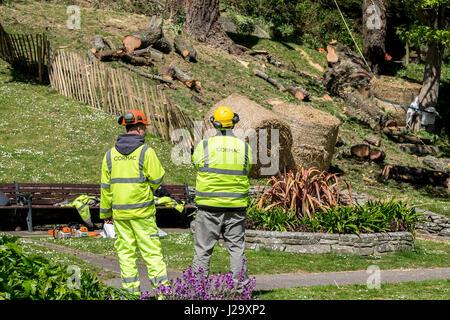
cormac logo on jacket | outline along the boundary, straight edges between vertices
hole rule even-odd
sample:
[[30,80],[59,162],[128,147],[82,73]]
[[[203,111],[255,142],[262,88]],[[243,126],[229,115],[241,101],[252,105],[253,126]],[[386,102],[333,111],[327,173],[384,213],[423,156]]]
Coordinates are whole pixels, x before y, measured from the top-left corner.
[[135,160],[138,158],[135,156],[115,156],[114,159],[114,161],[129,160]]

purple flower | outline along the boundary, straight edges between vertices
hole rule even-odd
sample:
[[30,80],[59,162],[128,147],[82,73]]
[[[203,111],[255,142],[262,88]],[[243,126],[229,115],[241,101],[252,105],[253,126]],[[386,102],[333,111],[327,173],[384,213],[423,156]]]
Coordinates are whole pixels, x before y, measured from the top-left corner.
[[[192,266],[188,266],[181,278],[177,278],[176,281],[171,280],[167,286],[161,285],[155,289],[155,293],[162,296],[168,300],[244,300],[255,299],[251,297],[257,279],[254,278],[250,279],[245,283],[243,282],[245,273],[243,269],[239,272],[238,283],[236,283],[232,273],[222,274],[211,274],[205,277],[203,273],[203,269],[199,267],[198,272],[193,272]],[[140,296],[142,300],[148,299],[150,295],[145,293]],[[242,264],[245,266],[245,259]]]

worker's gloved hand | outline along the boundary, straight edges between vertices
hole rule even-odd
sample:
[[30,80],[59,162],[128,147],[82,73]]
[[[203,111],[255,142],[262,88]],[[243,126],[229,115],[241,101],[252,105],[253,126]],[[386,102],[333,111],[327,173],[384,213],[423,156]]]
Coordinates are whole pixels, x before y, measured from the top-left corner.
[[104,223],[107,224],[113,224],[114,222],[113,223],[113,219],[111,216],[110,218],[104,219]]
[[164,183],[162,183],[154,193],[154,196],[159,197],[163,197],[168,196],[166,197],[171,197],[170,193],[167,188],[166,188]]

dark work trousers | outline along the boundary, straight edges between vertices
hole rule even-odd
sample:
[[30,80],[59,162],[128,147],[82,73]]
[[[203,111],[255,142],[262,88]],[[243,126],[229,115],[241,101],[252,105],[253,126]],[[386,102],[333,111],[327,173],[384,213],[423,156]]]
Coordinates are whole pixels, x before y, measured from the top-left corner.
[[194,223],[194,249],[193,270],[197,273],[200,266],[203,270],[203,275],[206,276],[209,274],[210,264],[210,260],[214,247],[218,240],[221,233],[223,237],[225,245],[228,250],[230,261],[230,269],[233,274],[233,278],[236,282],[239,278],[241,270],[243,270],[243,281],[248,280],[247,269],[247,265],[244,251],[245,249],[245,229],[246,211],[240,211],[212,212],[200,209],[198,209]]

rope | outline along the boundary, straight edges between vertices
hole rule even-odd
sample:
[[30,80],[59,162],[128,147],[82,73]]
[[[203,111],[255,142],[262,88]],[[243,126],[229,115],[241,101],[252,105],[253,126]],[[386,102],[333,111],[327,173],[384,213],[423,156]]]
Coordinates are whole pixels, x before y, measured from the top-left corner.
[[[379,98],[375,96],[374,97],[374,98],[382,102],[391,104],[397,106],[407,109],[411,108],[410,107],[410,106],[400,104],[390,101]],[[434,112],[427,111],[422,109],[418,109],[419,111],[427,113],[434,114]]]
[[346,22],[344,17],[336,0],[334,0],[334,1],[342,19],[353,41],[361,57],[369,69],[371,71],[372,71],[370,67],[360,49],[349,27]]

